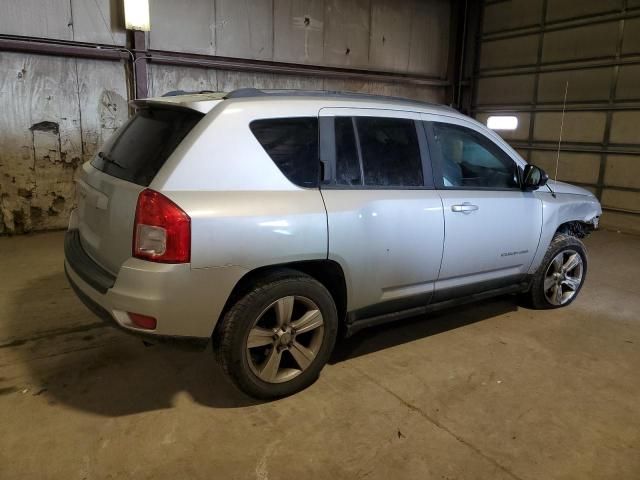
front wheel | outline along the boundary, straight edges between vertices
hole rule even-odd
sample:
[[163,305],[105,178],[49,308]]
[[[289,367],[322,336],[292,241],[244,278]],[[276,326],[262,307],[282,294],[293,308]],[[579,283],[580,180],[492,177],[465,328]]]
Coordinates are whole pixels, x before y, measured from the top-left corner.
[[301,390],[313,383],[328,360],[337,337],[338,317],[334,301],[324,286],[309,276],[296,272],[279,273],[257,283],[252,290],[236,302],[225,314],[214,345],[218,358],[225,372],[242,391],[256,398],[267,399],[289,395]]
[[585,246],[578,238],[564,234],[556,234],[551,243],[543,260],[534,277],[528,296],[529,303],[536,309],[549,309],[567,306],[574,301],[583,285],[586,277],[587,267],[587,256]]

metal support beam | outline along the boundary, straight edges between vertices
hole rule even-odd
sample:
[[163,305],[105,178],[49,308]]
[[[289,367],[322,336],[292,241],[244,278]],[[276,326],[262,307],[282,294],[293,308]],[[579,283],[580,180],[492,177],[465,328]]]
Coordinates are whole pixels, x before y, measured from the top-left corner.
[[602,57],[587,59],[541,63],[540,65],[534,64],[511,67],[503,67],[485,68],[478,74],[479,78],[500,77],[535,73],[539,71],[540,73],[564,71],[587,70],[597,68],[627,65],[640,65],[640,55],[635,54],[631,54],[624,57]]
[[[640,149],[635,145],[617,145],[613,146],[609,145],[605,147],[598,143],[576,142],[567,142],[562,144],[562,152],[588,153],[601,154],[640,155]],[[510,140],[509,143],[513,148],[525,150],[557,151],[557,141],[546,141],[536,140],[531,143],[524,141]]]
[[435,77],[397,73],[391,73],[372,70],[319,66],[270,61],[266,61],[177,52],[156,50],[148,50],[146,59],[153,63],[178,66],[184,66],[210,68],[238,71],[256,72],[331,78],[352,79],[371,81],[384,81],[425,86],[444,87],[450,86],[450,81]]
[[[544,33],[548,4],[548,0],[543,0],[540,19],[539,21],[540,29],[538,36],[538,42],[536,58],[535,72],[532,96],[530,107],[533,110],[536,108],[538,100],[538,95],[540,75],[540,67],[542,63],[542,59],[544,44]],[[537,117],[534,112],[530,116],[529,130],[527,137],[527,145],[530,147],[534,142],[534,133]],[[531,152],[527,151],[527,161],[531,161]]]
[[460,66],[460,73],[458,81],[458,91],[457,106],[458,110],[467,115],[471,115],[475,95],[477,71],[479,67],[480,37],[482,29],[484,9],[481,1],[472,0],[467,2],[467,9],[465,29],[463,36],[464,41],[460,48],[462,48]]
[[[605,180],[608,156],[606,152],[609,146],[611,139],[611,134],[613,115],[613,110],[615,99],[620,67],[617,63],[613,69],[610,84],[608,107],[602,144],[603,150],[601,157],[600,167],[598,177],[598,187],[596,193],[598,199],[602,201],[603,187]],[[625,25],[624,15],[619,22],[618,40],[616,46],[616,61],[619,62],[621,56],[623,44]],[[626,14],[627,1],[624,0],[622,13]]]
[[141,31],[133,31],[131,41],[134,53],[133,64],[133,70],[135,85],[135,99],[145,98],[149,97],[147,65],[147,54],[145,32]]
[[458,85],[460,80],[461,64],[463,56],[464,44],[464,35],[466,23],[467,4],[468,0],[451,0],[451,10],[449,30],[449,35],[450,41],[449,46],[447,66],[447,77],[449,81],[448,97],[450,105],[457,107],[459,103],[458,92]]
[[[564,109],[562,103],[559,102],[549,103],[530,104],[485,104],[479,105],[473,109],[473,113],[524,113],[547,112],[560,112]],[[619,111],[632,111],[640,109],[640,99],[626,99],[624,100],[616,100],[610,103],[606,100],[589,102],[567,102],[565,112],[574,112]]]
[[119,60],[128,58],[129,54],[125,48],[105,45],[89,44],[77,42],[69,42],[23,37],[24,38],[4,36],[0,36],[0,51],[7,51],[58,56],[95,59],[100,60]]

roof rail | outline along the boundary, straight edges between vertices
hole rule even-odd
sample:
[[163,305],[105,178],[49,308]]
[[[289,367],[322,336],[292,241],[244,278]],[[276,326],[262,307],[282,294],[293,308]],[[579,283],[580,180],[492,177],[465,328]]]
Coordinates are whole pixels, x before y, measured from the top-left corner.
[[256,97],[282,96],[290,97],[293,96],[306,96],[337,97],[347,99],[366,99],[386,101],[393,101],[446,108],[450,108],[445,105],[399,97],[363,93],[353,92],[345,92],[325,90],[280,89],[241,88],[231,91],[224,96],[224,99],[255,98]]
[[212,93],[218,93],[218,92],[210,90],[191,91],[179,90],[175,90],[164,93],[162,96],[163,97],[179,96],[184,95],[203,94]]
[[226,94],[224,98],[227,99],[243,98],[247,98],[267,95],[266,91],[255,88],[241,88],[232,91]]

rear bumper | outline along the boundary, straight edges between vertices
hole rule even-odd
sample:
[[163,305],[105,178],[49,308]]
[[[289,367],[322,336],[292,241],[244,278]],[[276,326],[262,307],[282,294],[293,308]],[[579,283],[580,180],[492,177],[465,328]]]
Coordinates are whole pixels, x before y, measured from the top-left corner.
[[[70,284],[81,301],[97,316],[132,334],[140,336],[152,343],[174,343],[186,346],[204,346],[209,340],[230,293],[237,282],[246,271],[238,267],[192,269],[189,264],[159,264],[132,258],[125,261],[116,276],[105,270],[83,250],[77,230],[68,230],[65,239],[65,271]],[[130,320],[127,311],[157,318],[157,326],[155,330],[138,329]]]
[[116,277],[92,260],[82,247],[78,230],[69,230],[65,235],[64,249],[65,255],[65,260],[69,263],[80,278],[98,292],[104,294],[115,285]]
[[202,350],[206,348],[209,338],[205,337],[186,337],[161,335],[124,327],[104,308],[83,292],[72,280],[65,264],[65,273],[70,284],[76,295],[88,309],[101,319],[113,326],[139,337],[144,341],[155,344],[157,343],[170,344],[182,348],[192,350]]

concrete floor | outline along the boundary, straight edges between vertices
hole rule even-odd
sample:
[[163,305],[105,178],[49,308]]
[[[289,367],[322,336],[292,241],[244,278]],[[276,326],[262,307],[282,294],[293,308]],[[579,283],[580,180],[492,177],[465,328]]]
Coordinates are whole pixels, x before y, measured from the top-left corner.
[[517,308],[512,296],[421,319],[365,332],[341,344],[317,383],[300,394],[276,402],[259,404],[237,392],[224,380],[209,351],[201,353],[178,352],[165,347],[144,347],[141,342],[100,323],[77,301],[63,277],[61,232],[0,239],[0,479],[214,478],[224,479],[373,478],[466,479],[640,479],[640,237],[598,231],[587,240],[591,258],[588,280],[579,299],[568,309],[540,312]]

